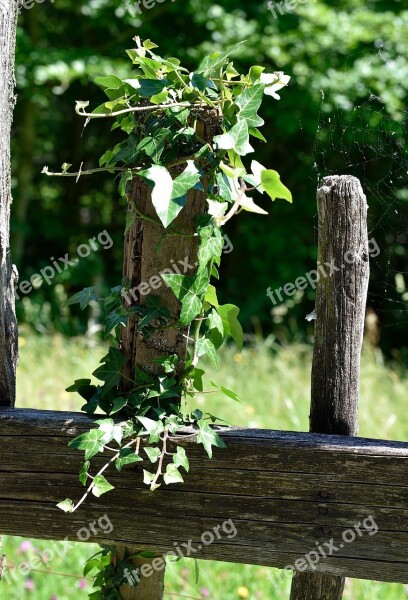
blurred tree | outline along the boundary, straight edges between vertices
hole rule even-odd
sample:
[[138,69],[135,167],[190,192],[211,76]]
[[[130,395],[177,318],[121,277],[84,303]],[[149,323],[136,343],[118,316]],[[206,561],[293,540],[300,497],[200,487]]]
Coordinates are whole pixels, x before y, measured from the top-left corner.
[[[90,82],[95,76],[129,69],[122,55],[135,33],[160,43],[160,53],[179,56],[192,69],[204,52],[218,50],[243,39],[247,40],[234,59],[244,68],[254,62],[292,75],[291,89],[283,91],[281,102],[265,108],[264,116],[275,143],[257,148],[262,163],[278,171],[295,196],[294,206],[276,205],[270,218],[251,217],[233,225],[229,232],[235,251],[224,258],[225,288],[222,295],[241,306],[245,327],[250,328],[254,317],[267,334],[272,329],[285,338],[296,333],[313,305],[313,289],[275,309],[266,295],[266,287],[279,288],[314,268],[316,254],[315,223],[315,191],[318,174],[349,170],[367,180],[378,181],[370,198],[370,216],[373,227],[387,211],[387,218],[374,232],[382,254],[373,264],[374,294],[369,302],[392,323],[407,321],[407,306],[397,293],[390,273],[407,271],[407,246],[396,240],[396,234],[407,233],[407,181],[395,176],[406,156],[407,144],[405,127],[408,72],[408,9],[392,0],[356,0],[301,2],[293,10],[275,19],[266,2],[238,5],[231,0],[180,0],[161,2],[139,14],[134,0],[95,0],[86,3],[61,0],[57,3],[46,2],[22,13],[18,35],[17,78],[20,93],[15,122],[15,206],[13,226],[16,256],[23,272],[32,273],[56,254],[60,255],[107,226],[116,243],[109,255],[96,255],[87,267],[63,273],[63,295],[99,276],[114,284],[120,277],[123,213],[115,210],[118,200],[112,177],[100,176],[60,181],[46,179],[39,174],[44,163],[56,168],[65,161],[90,167],[116,138],[105,123],[93,123],[82,133],[82,123],[73,110],[75,99],[89,99],[96,107],[101,94]],[[66,315],[63,320],[54,288],[38,290],[25,303],[27,309],[38,298],[49,300],[51,318],[67,332],[78,322]],[[406,328],[387,328],[382,340],[387,347],[406,345]],[[398,138],[399,161],[390,161],[383,145],[395,134]],[[357,124],[355,109],[370,101],[371,96],[380,98],[379,104],[360,113]],[[362,160],[371,151],[384,160]],[[398,200],[398,217],[388,209]],[[395,179],[394,186],[381,186],[386,179]]]

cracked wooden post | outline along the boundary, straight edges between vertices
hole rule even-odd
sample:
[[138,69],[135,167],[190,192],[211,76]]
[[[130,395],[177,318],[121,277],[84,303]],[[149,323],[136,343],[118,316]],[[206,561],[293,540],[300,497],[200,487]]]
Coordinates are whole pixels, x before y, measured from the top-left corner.
[[15,302],[15,295],[14,288],[16,281],[16,272],[11,262],[9,240],[9,230],[11,198],[10,133],[15,99],[14,88],[15,84],[14,73],[14,64],[17,18],[19,7],[19,0],[0,0],[0,406],[14,406],[15,398],[15,373],[18,353],[17,342],[18,337],[14,306]]
[[[318,271],[320,276],[316,288],[316,316],[311,396],[310,429],[312,433],[338,434],[356,436],[358,431],[358,407],[361,351],[369,276],[369,257],[367,223],[367,202],[359,180],[351,176],[331,176],[324,178],[317,192],[319,231]],[[324,573],[311,573],[296,571],[292,581],[291,600],[342,600],[345,578]],[[330,518],[322,517],[321,526],[330,531]],[[316,489],[316,496],[322,491]]]
[[[150,189],[142,179],[136,177],[129,186],[128,191],[129,206],[133,204],[137,211],[149,218],[136,218],[125,234],[123,272],[130,282],[138,301],[128,294],[130,302],[143,304],[150,293],[160,298],[161,304],[169,309],[172,315],[180,315],[181,306],[171,289],[165,285],[160,276],[161,272],[180,272],[187,275],[194,275],[197,265],[198,238],[194,234],[196,229],[195,218],[206,211],[206,180],[202,181],[205,191],[190,190],[186,205],[167,231],[160,224],[151,200]],[[129,385],[128,378],[133,379],[136,365],[149,373],[158,373],[161,367],[153,360],[176,353],[179,358],[179,371],[183,370],[186,357],[188,328],[171,327],[157,331],[146,341],[139,335],[136,317],[129,319],[128,327],[122,328],[121,339],[121,349],[125,357],[122,386],[125,392]],[[123,586],[120,591],[125,600],[161,600],[164,588],[164,568],[153,570],[150,576],[141,577],[137,586]],[[197,132],[204,141],[211,141],[213,136],[218,133],[219,119],[218,113],[213,110],[206,110],[197,123]],[[132,558],[136,569],[142,569],[143,565],[151,565],[157,559]],[[138,550],[117,546],[120,557],[134,555]],[[170,172],[174,178],[184,170],[186,164],[181,164]],[[166,233],[177,233],[167,237]]]

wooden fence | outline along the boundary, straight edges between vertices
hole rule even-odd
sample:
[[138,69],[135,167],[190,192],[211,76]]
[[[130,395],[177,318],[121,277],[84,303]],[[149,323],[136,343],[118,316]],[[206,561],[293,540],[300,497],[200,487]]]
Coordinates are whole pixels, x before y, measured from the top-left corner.
[[[368,275],[368,248],[365,198],[358,181],[351,177],[326,178],[318,190],[319,224],[319,266],[338,264],[321,276],[317,287],[315,344],[312,378],[310,434],[224,427],[219,431],[227,443],[227,450],[216,449],[212,461],[207,458],[191,430],[180,431],[180,443],[188,447],[191,469],[183,484],[169,485],[151,493],[142,482],[141,467],[133,464],[108,475],[116,490],[100,498],[90,498],[73,514],[63,514],[55,505],[66,497],[80,497],[84,491],[77,479],[82,453],[68,447],[68,441],[89,428],[92,422],[82,414],[5,408],[0,408],[0,533],[56,540],[68,539],[84,541],[77,533],[106,514],[114,527],[109,534],[98,529],[85,540],[112,543],[120,547],[164,553],[184,547],[184,556],[296,569],[291,600],[336,600],[342,596],[344,576],[385,581],[408,583],[408,443],[361,439],[356,435],[360,356]],[[129,235],[125,262],[130,278],[140,278],[131,259],[133,245],[141,243],[137,230]],[[143,253],[151,246],[148,229],[139,250]],[[219,531],[220,524],[232,522],[235,534]],[[130,348],[138,337],[132,333],[125,341]],[[264,400],[265,410],[273,400],[273,392]],[[157,594],[148,598],[161,598],[162,583]],[[347,252],[355,260],[343,260]]]

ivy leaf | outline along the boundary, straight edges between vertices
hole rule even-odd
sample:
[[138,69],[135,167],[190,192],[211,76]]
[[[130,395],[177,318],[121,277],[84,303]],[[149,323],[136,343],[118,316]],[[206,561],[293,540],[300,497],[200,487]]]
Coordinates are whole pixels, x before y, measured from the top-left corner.
[[101,359],[102,365],[95,370],[93,374],[96,378],[104,382],[104,388],[103,395],[105,395],[113,388],[119,384],[121,377],[121,370],[125,361],[124,356],[117,349],[110,347],[107,355]]
[[103,77],[99,77],[94,80],[96,84],[103,88],[118,89],[122,87],[124,82],[118,77],[115,75],[108,75],[110,76]]
[[166,485],[174,483],[183,483],[183,478],[176,465],[174,464],[168,464],[166,468],[166,472],[163,477],[164,481]]
[[70,441],[68,445],[74,448],[85,451],[85,460],[88,460],[100,452],[103,452],[104,448],[104,443],[103,438],[105,433],[97,429],[93,429],[88,432],[84,433]]
[[121,324],[126,327],[127,321],[127,317],[119,312],[120,311],[116,310],[109,313],[106,319],[105,325],[104,334],[105,339],[111,334],[113,330],[115,330],[117,326]]
[[237,402],[241,402],[241,401],[238,395],[234,392],[223,386],[221,386],[220,389],[221,392],[228,397],[233,400]]
[[238,349],[242,349],[243,343],[243,332],[242,327],[238,320],[239,308],[234,305],[230,304],[227,304],[219,306],[218,311],[223,323],[224,331],[226,335],[230,335],[234,340],[238,347]]
[[150,134],[143,138],[138,144],[137,149],[142,151],[146,153],[146,155],[150,156],[155,163],[159,161],[165,146],[165,143],[170,134],[170,128],[161,128],[153,134],[155,135]]
[[92,493],[95,497],[99,497],[104,494],[114,489],[114,485],[113,487],[106,479],[103,475],[96,475],[93,481]]
[[153,165],[148,169],[139,173],[143,177],[154,183],[152,194],[152,202],[158,216],[164,227],[167,227],[176,217],[182,208],[176,202],[172,202],[173,182],[172,178],[169,172],[165,167],[158,165]]
[[245,42],[242,41],[227,50],[223,52],[216,52],[209,55],[204,58],[196,71],[196,73],[202,74],[204,78],[208,78],[212,73],[216,72],[218,73],[220,69],[224,64],[227,59],[235,52],[237,48]]
[[[211,232],[209,236],[200,232],[201,241],[198,252],[198,259],[199,265],[198,272],[202,271],[212,259],[221,257],[223,246],[223,238],[220,229],[211,227],[210,230]],[[208,228],[202,228],[205,230]]]
[[210,284],[207,289],[206,294],[204,298],[205,302],[218,309],[219,305],[217,295],[216,288],[211,284]]
[[192,188],[199,182],[200,178],[200,174],[193,160],[187,161],[187,166],[183,173],[182,173],[174,180],[173,185],[172,195],[171,196],[173,200],[179,198]]
[[246,120],[241,120],[236,123],[228,132],[214,137],[214,140],[220,149],[230,150],[234,150],[239,156],[243,156],[254,151],[252,147],[249,143],[249,132],[248,125]]
[[95,293],[96,286],[92,286],[87,288],[86,288],[81,291],[70,297],[66,303],[67,306],[79,303],[82,311],[93,301],[99,300]]
[[66,513],[72,513],[74,508],[74,504],[72,500],[71,499],[67,499],[57,504],[57,507],[62,510]]
[[260,84],[257,84],[248,88],[238,95],[234,102],[240,109],[238,115],[238,119],[245,119],[247,123],[248,127],[258,127],[264,125],[264,120],[256,114],[262,103],[264,92],[264,85]]
[[261,174],[261,178],[262,184],[265,190],[272,200],[274,200],[277,198],[281,198],[286,200],[291,203],[292,201],[292,195],[289,189],[281,182],[279,174],[273,170],[264,170]]
[[224,336],[224,327],[223,322],[221,317],[217,312],[217,311],[213,309],[210,314],[208,318],[208,326],[210,330],[215,328],[219,332],[221,336]]
[[202,357],[200,356],[206,355],[209,357],[211,362],[215,368],[218,368],[218,362],[217,358],[216,349],[213,343],[209,339],[205,338],[200,338],[196,344],[196,351],[197,357]]
[[220,448],[227,448],[225,443],[215,430],[210,427],[205,421],[198,421],[199,431],[197,437],[197,443],[202,443],[210,459],[212,458],[212,445]]
[[161,274],[162,278],[170,287],[182,305],[180,317],[180,321],[181,325],[188,325],[200,312],[202,308],[202,303],[201,298],[205,293],[207,289],[209,278],[207,271],[202,271],[193,277],[174,274]]
[[119,455],[115,462],[115,466],[118,471],[120,471],[124,465],[132,464],[136,462],[142,462],[143,459],[138,455],[134,453],[136,452],[131,448],[121,448]]
[[187,473],[189,470],[189,462],[184,448],[180,446],[177,446],[177,450],[176,453],[173,457],[173,461],[177,468],[178,467],[183,467]]
[[158,94],[163,91],[165,87],[171,83],[166,79],[160,79],[162,80],[154,79],[140,79],[139,82],[140,86],[138,89],[140,96],[144,98],[149,98]]
[[87,482],[89,469],[90,467],[90,463],[89,461],[85,461],[82,465],[80,469],[79,476],[79,480],[82,485],[85,486]]
[[161,452],[160,448],[154,447],[155,448],[149,447],[144,448],[144,449],[149,459],[152,464],[155,464],[158,460],[160,458]]
[[110,416],[118,412],[127,405],[128,401],[127,399],[123,397],[118,397],[120,398],[115,398],[113,401],[113,406],[109,412]]
[[141,422],[143,426],[147,433],[150,433],[155,430],[156,426],[157,426],[157,422],[153,420],[146,417],[137,416],[136,418]]

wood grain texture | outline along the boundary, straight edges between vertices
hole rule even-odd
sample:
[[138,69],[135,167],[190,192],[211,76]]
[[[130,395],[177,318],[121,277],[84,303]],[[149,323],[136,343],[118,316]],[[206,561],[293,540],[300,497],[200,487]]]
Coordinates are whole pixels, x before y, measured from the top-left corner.
[[0,406],[13,406],[15,401],[15,373],[18,353],[17,344],[17,327],[14,308],[15,297],[14,288],[17,277],[16,272],[11,262],[9,238],[10,207],[12,202],[11,193],[10,148],[10,134],[15,98],[14,88],[15,84],[14,65],[17,16],[19,8],[19,0],[0,0]]
[[318,271],[320,275],[316,290],[316,313],[312,381],[310,431],[316,433],[330,433],[356,436],[358,429],[358,404],[360,373],[360,361],[369,275],[369,256],[367,226],[367,202],[359,180],[351,176],[331,176],[324,178],[317,194],[319,229]]
[[[315,331],[311,393],[310,432],[317,433],[356,435],[358,431],[358,413],[360,370],[360,363],[369,275],[369,257],[367,223],[367,202],[359,180],[351,176],[330,176],[323,179],[317,193],[319,241],[318,248]],[[291,600],[342,600],[345,582],[344,578],[325,574],[306,574],[299,571],[294,574],[291,592]]]
[[[181,441],[191,459],[191,470],[182,485],[169,485],[151,493],[142,482],[142,466],[129,466],[120,473],[113,470],[106,475],[116,489],[100,499],[90,498],[74,515],[65,515],[54,505],[67,496],[77,498],[84,492],[76,477],[82,456],[80,452],[67,447],[68,440],[88,429],[93,422],[81,414],[11,409],[1,409],[0,414],[1,447],[0,484],[0,533],[50,539],[77,539],[77,531],[106,514],[114,526],[110,535],[99,530],[90,540],[123,544],[129,547],[165,552],[192,539],[196,558],[265,565],[284,568],[332,538],[335,545],[345,545],[331,556],[323,557],[316,566],[317,572],[385,581],[408,582],[408,443],[363,439],[330,435],[243,429],[220,429],[228,446],[226,450],[217,449],[211,461],[191,436]],[[342,541],[343,531],[365,521],[371,515],[379,530],[374,536],[367,531],[350,544]],[[230,538],[220,530],[221,538],[206,546],[201,542],[201,535],[230,520],[235,524],[237,536]]]
[[[181,309],[181,305],[170,288],[162,280],[161,273],[180,273],[191,277],[197,272],[198,237],[194,235],[196,230],[196,219],[205,212],[207,192],[207,179],[202,177],[203,190],[189,190],[186,204],[169,228],[165,229],[158,219],[151,197],[151,190],[140,177],[135,177],[129,184],[127,194],[130,210],[135,212],[136,218],[125,233],[123,276],[127,278],[133,291],[125,300],[132,305],[145,303],[150,293],[160,300],[160,305],[167,308],[174,319],[178,321]],[[177,354],[179,371],[183,373],[187,353],[188,327],[174,326],[156,330],[148,339],[144,338],[138,329],[138,317],[129,317],[128,326],[121,329],[121,349],[125,359],[121,388],[125,393],[134,386],[135,372],[136,366],[150,374],[158,375],[163,368],[155,361],[160,358]],[[127,585],[119,588],[124,600],[162,600],[164,587],[164,568],[153,572],[152,576],[144,579],[142,583],[136,586]],[[197,125],[201,138],[207,141],[212,140],[213,128],[219,126],[219,115],[207,110],[206,120],[199,119]],[[133,554],[133,549],[118,546],[118,556],[124,558]],[[186,163],[182,163],[169,172],[174,178],[185,169]],[[136,568],[140,567],[140,558],[133,560]],[[113,565],[118,561],[114,556]],[[146,295],[142,285],[146,288]]]

